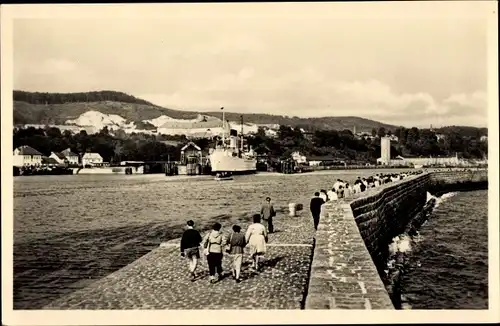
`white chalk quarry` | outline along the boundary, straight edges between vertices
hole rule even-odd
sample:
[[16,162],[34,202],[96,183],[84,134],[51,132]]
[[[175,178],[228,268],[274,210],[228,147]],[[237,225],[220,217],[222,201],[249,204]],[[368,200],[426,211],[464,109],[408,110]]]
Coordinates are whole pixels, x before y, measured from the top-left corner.
[[[127,123],[126,119],[118,115],[112,114],[105,114],[98,111],[91,110],[81,114],[78,118],[66,121],[66,125],[72,125],[84,128],[93,127],[96,132],[107,126],[109,130],[116,130],[121,129],[128,133],[136,132],[155,133],[170,135],[180,135],[204,137],[223,134],[222,119],[207,115],[199,115],[194,119],[176,119],[166,115],[162,115],[156,118],[142,121],[153,125],[158,129],[155,131],[138,129],[134,122]],[[243,123],[243,134],[256,133],[260,125],[250,123]],[[241,133],[241,124],[238,122],[229,122],[224,132],[228,133],[230,129],[234,129]]]

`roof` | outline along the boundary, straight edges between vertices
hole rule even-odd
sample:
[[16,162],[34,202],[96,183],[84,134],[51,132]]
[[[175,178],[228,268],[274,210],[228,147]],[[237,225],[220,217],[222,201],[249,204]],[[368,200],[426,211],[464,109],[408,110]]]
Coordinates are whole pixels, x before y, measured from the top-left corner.
[[92,153],[88,152],[83,155],[83,158],[87,158],[85,159],[92,158],[98,158],[102,159],[102,156],[98,153]]
[[19,154],[22,155],[39,155],[41,156],[44,155],[37,150],[29,146],[25,145],[17,148],[19,150]]
[[172,140],[167,140],[163,141],[160,141],[160,143],[162,143],[168,146],[176,146],[180,144],[181,142],[182,141]]
[[47,164],[52,164],[57,165],[60,163],[58,162],[53,158],[49,157],[42,157],[42,163]]
[[61,152],[64,155],[68,157],[74,156],[78,157],[78,155],[72,152],[70,148],[67,148],[67,149]]
[[65,159],[65,155],[59,152],[52,152],[60,159]]
[[183,148],[182,146],[181,151],[183,151],[189,147],[189,146],[193,146],[196,150],[201,151],[201,148],[198,146],[193,142],[191,142],[187,143]]

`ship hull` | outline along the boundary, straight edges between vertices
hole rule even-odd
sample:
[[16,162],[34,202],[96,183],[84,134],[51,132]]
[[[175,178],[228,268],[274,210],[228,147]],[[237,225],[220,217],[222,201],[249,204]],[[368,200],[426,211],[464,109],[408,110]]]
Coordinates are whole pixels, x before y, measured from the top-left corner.
[[211,171],[213,174],[219,172],[231,172],[234,174],[248,174],[256,172],[256,160],[248,159],[226,155],[226,153],[222,152],[214,153],[210,156]]

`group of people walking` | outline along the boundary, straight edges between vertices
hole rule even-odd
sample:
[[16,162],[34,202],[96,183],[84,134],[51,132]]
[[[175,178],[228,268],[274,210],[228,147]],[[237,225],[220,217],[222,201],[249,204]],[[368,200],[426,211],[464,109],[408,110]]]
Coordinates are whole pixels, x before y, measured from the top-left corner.
[[354,194],[364,192],[370,188],[375,188],[387,183],[402,180],[412,175],[415,175],[423,173],[422,171],[408,171],[406,172],[385,174],[381,173],[365,178],[358,177],[354,182],[352,186],[347,182],[338,178],[334,183],[331,190],[327,191],[323,189],[318,192],[316,192],[310,202],[310,209],[316,230],[319,223],[322,205],[329,201],[335,201],[344,198],[348,198]]
[[[197,279],[196,270],[201,257],[200,252],[200,245],[203,249],[203,253],[207,258],[210,282],[215,283],[221,279],[223,274],[222,264],[224,253],[228,254],[231,260],[231,271],[234,279],[238,284],[241,280],[241,271],[243,262],[244,248],[248,246],[254,272],[260,271],[260,261],[266,252],[266,245],[268,241],[268,233],[274,233],[272,219],[276,214],[270,198],[266,197],[266,202],[262,205],[260,214],[253,214],[253,223],[249,225],[245,233],[242,234],[240,225],[233,225],[232,230],[229,235],[224,234],[221,223],[215,223],[210,231],[202,238],[200,233],[194,229],[194,222],[191,220],[187,221],[187,229],[183,234],[180,245],[181,256],[186,257],[188,261],[189,274],[193,282]],[[267,228],[261,222],[263,221],[267,224]]]

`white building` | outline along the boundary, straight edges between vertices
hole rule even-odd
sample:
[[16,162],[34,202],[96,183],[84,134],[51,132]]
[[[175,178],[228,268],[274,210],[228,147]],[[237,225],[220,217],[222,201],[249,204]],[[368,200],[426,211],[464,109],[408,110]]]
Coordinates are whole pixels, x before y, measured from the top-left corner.
[[13,165],[18,167],[25,166],[40,166],[42,163],[42,153],[33,148],[29,146],[22,146],[15,149],[13,153]]
[[459,159],[458,156],[450,157],[420,157],[406,158],[399,156],[394,159],[390,160],[389,165],[394,166],[402,165],[407,166],[428,166],[435,165],[454,166],[461,165],[465,163],[465,161]]
[[101,155],[97,153],[85,153],[82,158],[82,163],[84,166],[89,165],[103,164],[103,159]]
[[391,141],[396,142],[398,142],[399,138],[398,137],[394,135],[391,135],[386,137],[389,137]]
[[49,158],[53,159],[59,164],[65,164],[65,158],[63,154],[59,152],[51,152],[51,156],[50,154]]
[[76,154],[72,152],[70,148],[67,149],[61,152],[52,152],[50,156],[48,157],[52,158],[60,164],[78,165],[79,161],[79,156]]
[[65,149],[67,150],[62,151],[62,153],[65,157],[70,165],[77,165],[79,162],[79,155],[73,152],[72,152],[70,148]]
[[366,132],[358,132],[353,134],[356,139],[369,139],[373,141],[374,140],[378,137],[377,136],[373,136],[370,134]]
[[488,140],[488,136],[484,135],[480,137],[480,141],[483,142],[489,141]]
[[437,141],[444,140],[446,139],[446,135],[442,134],[436,134],[436,137]]
[[391,141],[390,137],[382,137],[381,140],[381,156],[377,161],[381,163],[383,165],[389,165],[391,160],[391,155],[390,153],[391,147],[390,143]]
[[304,164],[308,162],[307,161],[306,157],[300,154],[300,152],[295,152],[291,154],[293,160],[298,163],[300,164]]
[[265,129],[265,134],[267,137],[276,138],[278,136],[278,132],[276,130],[272,129]]

